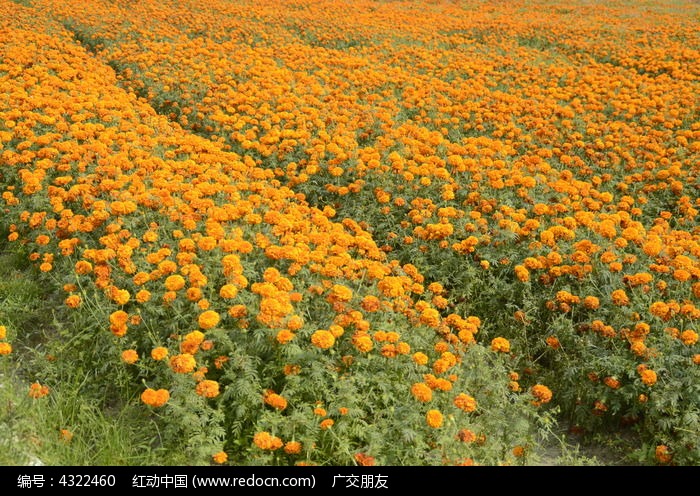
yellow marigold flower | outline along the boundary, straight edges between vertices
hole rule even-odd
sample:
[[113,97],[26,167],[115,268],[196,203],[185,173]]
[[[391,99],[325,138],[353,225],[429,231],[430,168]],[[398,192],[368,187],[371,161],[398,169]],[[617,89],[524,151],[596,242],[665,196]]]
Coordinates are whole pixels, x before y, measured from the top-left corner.
[[151,357],[155,360],[159,361],[164,359],[167,358],[168,354],[168,349],[164,347],[155,347],[151,352]]
[[422,382],[413,384],[411,388],[411,392],[416,399],[421,402],[426,403],[432,401],[432,391],[428,385]]
[[318,330],[312,334],[311,339],[312,344],[317,347],[323,349],[327,349],[333,346],[335,342],[335,339],[332,333],[326,330]]
[[213,398],[219,395],[220,391],[218,382],[213,380],[202,380],[196,385],[195,390],[196,394],[203,397],[208,398]]
[[166,404],[170,397],[169,391],[164,389],[155,390],[151,388],[147,388],[141,395],[141,399],[143,403],[149,406],[156,408],[161,407]]
[[366,334],[362,334],[353,338],[353,343],[357,349],[361,352],[366,353],[372,350],[374,345],[372,340],[370,336]]
[[302,450],[302,445],[300,442],[296,441],[288,441],[284,446],[284,452],[290,455],[297,454],[299,454]]
[[547,403],[552,400],[552,393],[550,389],[546,386],[539,384],[535,384],[537,385],[532,386],[531,391],[532,395],[537,399],[532,403],[538,406]]
[[429,427],[437,429],[441,427],[443,423],[443,416],[440,411],[435,409],[430,409],[426,414],[426,421]]
[[322,420],[319,425],[322,430],[326,430],[330,428],[334,425],[334,420],[332,419],[328,418],[323,420]]
[[184,341],[187,341],[195,343],[199,345],[200,344],[204,341],[205,335],[200,331],[196,330],[189,333],[184,336]]
[[502,337],[495,337],[491,342],[491,350],[495,352],[499,352],[508,353],[510,352],[510,342],[506,339]]
[[134,350],[133,349],[130,349],[126,350],[121,353],[121,357],[122,361],[128,364],[132,364],[138,361],[139,357],[138,353]]
[[192,355],[185,353],[171,357],[169,364],[172,370],[177,373],[188,373],[193,371],[196,365],[195,359]]
[[214,463],[219,464],[224,464],[228,459],[228,455],[223,450],[212,455],[212,459]]
[[232,299],[236,297],[238,293],[238,287],[232,284],[226,284],[220,288],[219,293],[220,296],[225,299]]
[[46,385],[42,385],[38,382],[34,382],[36,383],[31,384],[29,389],[28,396],[34,399],[38,399],[47,396],[49,393],[49,389]]
[[515,274],[518,280],[522,282],[527,282],[530,278],[530,274],[527,268],[522,265],[516,265],[514,269],[515,270]]
[[283,446],[283,442],[280,438],[276,436],[272,436],[269,432],[263,431],[262,432],[256,433],[253,438],[253,442],[259,449],[272,451],[278,449]]
[[461,393],[455,397],[454,402],[455,406],[468,413],[474,412],[477,408],[477,401],[472,397],[463,393]]
[[414,362],[418,365],[426,365],[428,362],[428,356],[421,352],[417,352],[413,354],[412,358]]
[[9,343],[5,342],[0,342],[0,355],[8,355],[13,352],[12,351],[12,347]]
[[217,326],[220,321],[220,315],[216,312],[212,310],[208,310],[199,315],[198,321],[199,327],[206,330]]
[[151,293],[147,290],[140,290],[135,294],[135,298],[138,303],[144,303],[149,301],[151,297]]
[[0,325],[0,339],[6,339],[7,331],[6,327],[4,325]]

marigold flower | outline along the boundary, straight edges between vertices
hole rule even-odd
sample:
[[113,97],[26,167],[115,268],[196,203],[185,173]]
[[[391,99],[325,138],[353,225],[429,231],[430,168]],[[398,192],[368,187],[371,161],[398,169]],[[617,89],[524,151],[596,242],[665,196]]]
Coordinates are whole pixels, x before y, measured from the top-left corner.
[[557,349],[561,348],[561,345],[559,339],[555,336],[548,336],[545,340],[548,346],[553,349]]
[[371,456],[367,455],[363,453],[357,453],[353,456],[356,462],[359,466],[374,466],[375,464],[375,458]]
[[220,315],[216,312],[212,310],[208,310],[199,315],[198,322],[200,328],[205,330],[210,329],[215,327],[219,324],[220,320]]
[[6,339],[7,331],[6,327],[4,325],[0,325],[0,339]]
[[353,337],[352,341],[356,348],[362,353],[366,353],[372,350],[374,346],[373,340],[369,335],[365,334],[361,334],[361,335]]
[[177,373],[188,373],[193,371],[196,365],[195,358],[191,354],[183,353],[171,358],[169,364],[172,370]]
[[141,395],[142,402],[149,406],[156,408],[161,407],[166,404],[170,397],[169,391],[164,389],[155,390],[151,388],[147,388]]
[[38,382],[34,382],[36,383],[31,384],[29,389],[28,396],[34,399],[38,399],[47,396],[49,393],[49,389],[46,385],[42,385]]
[[255,434],[253,438],[253,442],[259,449],[273,451],[283,446],[283,442],[279,437],[271,435],[268,431],[263,431]]
[[220,391],[218,382],[213,380],[203,380],[196,384],[195,391],[197,395],[207,398],[213,398],[219,395]]
[[463,393],[461,393],[455,397],[454,402],[455,406],[464,411],[469,413],[474,412],[477,408],[477,401],[472,397]]
[[0,342],[0,355],[8,355],[12,353],[12,347],[9,343],[5,342]]
[[656,372],[650,369],[644,369],[639,372],[642,381],[645,385],[650,386],[654,385],[657,381],[657,376]]
[[77,308],[81,305],[82,301],[80,296],[78,295],[70,295],[65,299],[65,303],[69,308],[73,308],[73,309]]
[[212,459],[214,463],[219,464],[224,464],[228,459],[228,455],[223,450],[212,455]]
[[670,449],[665,445],[658,445],[655,449],[655,457],[659,463],[667,464],[670,463],[672,459],[672,455]]
[[508,353],[510,352],[510,342],[506,339],[502,337],[495,337],[491,342],[491,350],[495,352],[499,352]]
[[121,353],[121,357],[122,361],[128,364],[132,364],[138,361],[139,357],[138,353],[134,350],[133,349],[130,349],[126,350]]
[[432,401],[432,391],[429,386],[424,383],[416,383],[412,385],[411,390],[412,395],[419,401],[425,403]]
[[332,427],[335,423],[333,419],[327,418],[323,420],[322,420],[319,425],[322,430],[326,430]]
[[627,295],[623,289],[619,289],[611,292],[611,298],[614,304],[618,306],[624,306],[629,305],[630,301]]
[[168,349],[164,347],[155,347],[151,352],[151,357],[155,360],[159,361],[164,359],[167,358],[168,354]]
[[219,293],[220,296],[225,299],[232,299],[236,297],[238,293],[238,287],[233,284],[226,284],[220,288]]
[[59,434],[60,438],[63,442],[70,443],[74,435],[73,434],[70,430],[66,429],[60,429]]
[[692,330],[684,330],[680,335],[680,340],[687,346],[691,346],[697,343],[699,338],[698,333]]
[[435,409],[430,409],[426,414],[426,421],[429,427],[437,429],[441,427],[443,423],[443,416],[440,411]]
[[311,339],[312,344],[317,347],[323,349],[327,349],[333,346],[335,342],[335,338],[332,333],[326,330],[318,330],[312,334]]
[[546,386],[539,384],[535,384],[537,385],[532,386],[531,391],[532,395],[537,399],[532,403],[538,406],[547,403],[552,399],[552,393],[550,389]]
[[288,343],[294,339],[295,335],[295,334],[288,329],[283,329],[277,332],[276,338],[277,342],[281,344],[285,344]]
[[288,441],[284,446],[284,452],[290,455],[299,454],[302,450],[302,445],[300,442],[296,441]]
[[280,395],[275,393],[269,393],[264,395],[264,402],[268,405],[277,410],[281,411],[285,409],[288,404],[286,399]]

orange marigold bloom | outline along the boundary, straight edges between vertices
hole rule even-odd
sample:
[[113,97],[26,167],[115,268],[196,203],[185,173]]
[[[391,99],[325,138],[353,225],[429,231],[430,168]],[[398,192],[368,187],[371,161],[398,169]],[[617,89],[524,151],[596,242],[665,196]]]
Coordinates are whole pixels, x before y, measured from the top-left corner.
[[545,341],[549,347],[553,349],[557,349],[561,348],[561,345],[559,339],[555,336],[548,336]]
[[294,333],[287,329],[282,329],[277,333],[276,338],[277,342],[281,344],[285,344],[289,342],[294,339],[295,335]]
[[455,406],[456,406],[462,410],[469,413],[474,412],[477,408],[477,401],[472,397],[463,393],[461,393],[455,397],[454,402]]
[[330,428],[334,425],[334,420],[332,419],[328,418],[323,420],[322,420],[319,425],[322,430],[326,430]]
[[699,338],[698,333],[692,330],[684,330],[680,335],[680,339],[686,346],[691,346],[697,343]]
[[654,385],[657,381],[657,376],[656,372],[650,369],[644,369],[639,372],[642,382],[646,385],[650,386]]
[[288,441],[284,446],[284,452],[291,455],[295,454],[299,454],[302,450],[302,445],[300,442],[296,441]]
[[627,306],[630,302],[629,298],[623,289],[619,289],[611,292],[611,297],[614,304],[618,306]]
[[38,382],[34,382],[36,383],[31,384],[29,389],[28,396],[34,399],[38,399],[47,396],[49,393],[49,389],[46,385],[42,385]]
[[510,342],[506,339],[502,337],[495,337],[491,342],[491,350],[495,352],[499,352],[508,353],[510,352]]
[[171,275],[167,277],[164,284],[167,290],[172,291],[177,291],[181,289],[185,286],[185,279],[181,275],[175,274],[177,275]]
[[658,445],[655,449],[655,458],[661,463],[665,464],[670,463],[672,459],[672,455],[670,449],[665,445]]
[[77,308],[81,305],[82,301],[80,296],[78,295],[70,295],[65,299],[65,303],[69,308],[73,308],[73,309]]
[[335,338],[332,333],[326,330],[318,330],[312,334],[311,339],[312,344],[317,347],[323,349],[327,349],[333,346],[335,342]]
[[130,349],[126,350],[121,353],[121,357],[122,361],[128,364],[132,364],[138,361],[139,357],[138,353],[134,350],[133,349]]
[[0,355],[8,355],[13,352],[12,351],[12,346],[8,343],[4,342],[0,342]]
[[421,402],[426,403],[432,401],[432,391],[428,385],[422,382],[413,384],[411,388],[411,392],[416,399]]
[[366,334],[361,334],[361,335],[353,337],[353,343],[357,349],[361,352],[366,353],[372,350],[374,345],[372,340],[370,336]]
[[421,352],[417,352],[413,354],[412,358],[414,362],[418,365],[426,365],[428,362],[428,356]]
[[196,394],[203,397],[208,398],[213,398],[219,395],[220,391],[218,382],[213,380],[202,380],[196,385],[195,390]]
[[272,451],[278,449],[283,446],[283,442],[279,437],[271,435],[269,432],[264,431],[256,433],[253,438],[253,443],[259,448],[263,450],[268,450]]
[[168,355],[168,349],[164,347],[155,347],[151,352],[151,357],[155,360],[159,361],[165,359]]
[[228,299],[232,299],[236,297],[238,293],[238,287],[232,284],[227,284],[222,286],[219,291],[219,295],[223,298]]
[[172,370],[177,373],[188,373],[193,371],[196,365],[195,358],[190,354],[184,353],[172,357],[169,363]]
[[157,408],[162,406],[166,404],[170,397],[169,391],[164,389],[155,390],[150,388],[148,388],[142,393],[141,398],[142,402],[149,406]]
[[4,325],[0,325],[0,339],[6,339],[7,334],[7,330],[5,326]]
[[208,310],[199,315],[198,322],[200,328],[207,330],[215,327],[219,324],[220,320],[220,315],[216,312],[212,310]]
[[426,421],[428,425],[432,428],[436,428],[436,429],[441,427],[443,423],[443,416],[440,411],[435,409],[430,409],[426,414]]
[[228,459],[228,455],[223,450],[212,455],[212,459],[214,463],[221,464],[225,463]]
[[700,354],[695,354],[692,359],[693,363],[696,365],[700,365]]
[[264,396],[264,402],[268,405],[280,411],[284,410],[287,407],[288,403],[286,399],[280,395],[272,392],[267,392]]
[[538,406],[547,403],[552,400],[552,393],[550,389],[546,386],[539,384],[535,384],[537,385],[532,386],[531,391],[532,395],[537,399],[532,403]]
[[374,466],[375,464],[375,458],[370,456],[363,453],[358,453],[354,455],[354,458],[356,462],[359,466]]

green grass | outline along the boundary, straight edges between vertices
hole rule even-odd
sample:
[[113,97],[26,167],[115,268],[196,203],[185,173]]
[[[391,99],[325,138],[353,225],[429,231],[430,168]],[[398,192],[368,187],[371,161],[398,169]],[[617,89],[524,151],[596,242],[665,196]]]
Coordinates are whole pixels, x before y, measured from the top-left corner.
[[[46,311],[45,302],[53,297],[38,280],[22,254],[7,245],[0,245],[0,323],[8,328],[8,340],[14,348],[12,355],[0,357],[0,465],[10,466],[38,464],[99,466],[120,465],[171,465],[184,463],[176,452],[168,452],[160,446],[159,433],[155,424],[140,407],[137,397],[118,404],[106,397],[96,400],[93,395],[80,394],[93,372],[48,361],[47,356],[48,337],[56,335],[53,313]],[[50,385],[57,384],[45,398],[35,399],[28,396],[29,385],[36,380]],[[73,434],[69,442],[61,436],[62,428]],[[52,381],[50,377],[60,377],[61,381]]]

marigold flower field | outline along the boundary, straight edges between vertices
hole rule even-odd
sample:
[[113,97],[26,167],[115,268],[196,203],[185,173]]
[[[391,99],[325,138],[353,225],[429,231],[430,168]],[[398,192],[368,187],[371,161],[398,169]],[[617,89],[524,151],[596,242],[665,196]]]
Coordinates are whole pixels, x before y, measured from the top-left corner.
[[[3,246],[26,255],[46,291],[62,295],[46,302],[62,331],[41,341],[45,364],[21,370],[33,402],[42,402],[66,387],[57,371],[94,370],[81,393],[109,408],[138,404],[162,447],[185,455],[191,464],[278,465],[489,465],[533,463],[546,428],[558,421],[587,436],[624,430],[635,434],[635,459],[641,464],[700,464],[700,224],[700,5],[696,2],[567,1],[173,0],[0,0],[0,176]],[[0,310],[0,360],[13,360],[36,341]],[[71,436],[75,443],[79,426],[61,425]]]

